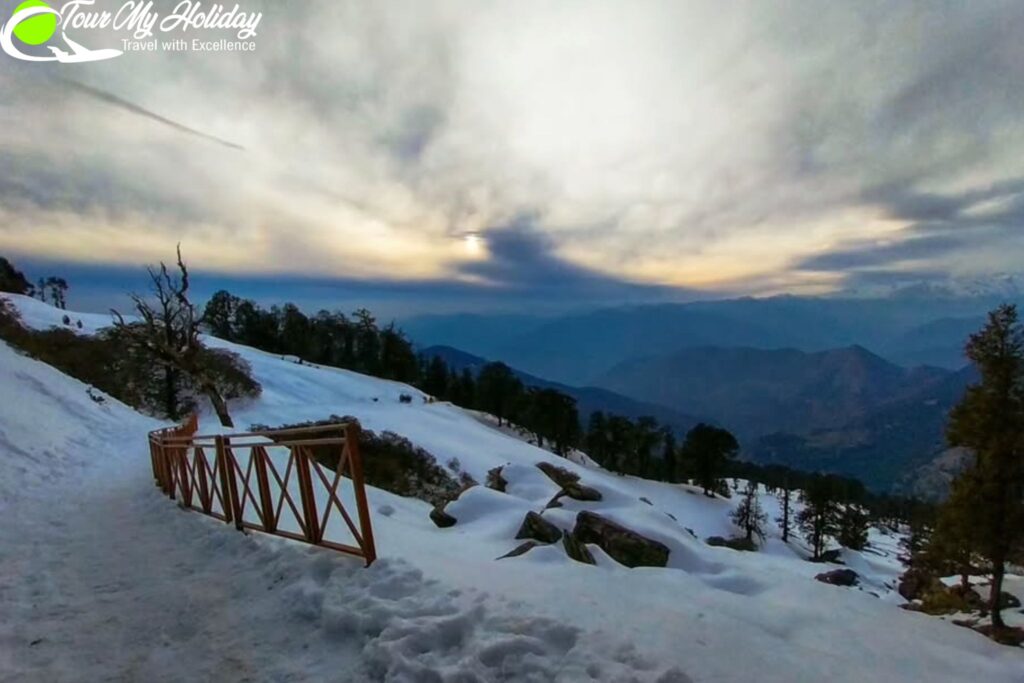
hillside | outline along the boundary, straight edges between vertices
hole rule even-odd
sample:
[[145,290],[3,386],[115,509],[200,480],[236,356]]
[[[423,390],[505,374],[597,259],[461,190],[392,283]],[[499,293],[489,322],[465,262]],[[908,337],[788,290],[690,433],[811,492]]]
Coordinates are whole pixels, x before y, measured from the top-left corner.
[[[108,397],[90,398],[85,385],[0,344],[0,500],[6,520],[0,527],[0,586],[5,618],[0,621],[0,666],[9,680],[138,680],[623,681],[687,682],[724,680],[793,681],[1017,681],[1024,654],[937,619],[904,611],[892,586],[899,571],[897,537],[873,529],[866,552],[843,551],[843,560],[862,577],[861,591],[826,585],[812,579],[824,566],[805,562],[803,544],[784,545],[772,530],[761,553],[742,553],[707,545],[702,538],[736,532],[728,516],[737,501],[705,498],[688,487],[641,480],[571,463],[496,430],[449,404],[428,402],[412,387],[331,368],[311,366],[210,338],[209,344],[230,348],[249,362],[264,391],[259,399],[232,406],[238,424],[277,424],[349,413],[370,429],[394,431],[483,482],[489,469],[501,466],[508,485],[504,493],[476,485],[445,508],[459,523],[440,530],[428,519],[429,504],[371,488],[369,494],[380,559],[368,569],[349,557],[258,534],[242,534],[201,515],[180,510],[154,490],[144,435],[159,424]],[[527,511],[540,511],[557,488],[535,465],[541,461],[559,464],[603,495],[599,502],[566,501],[543,516],[562,530],[584,509],[599,513],[664,544],[670,551],[667,568],[625,568],[591,545],[596,567],[570,561],[558,544],[536,548],[521,557],[494,560],[519,544],[513,537]],[[32,326],[59,325],[63,312],[13,296]],[[87,332],[103,324],[102,316],[70,314]],[[762,491],[763,504],[774,518],[778,502]],[[202,414],[202,432],[212,429],[210,415]]]
[[[644,416],[654,417],[660,424],[672,428],[678,435],[682,435],[701,420],[696,417],[681,413],[665,406],[635,400],[615,392],[597,387],[575,387],[544,379],[511,367],[512,372],[527,386],[531,387],[555,389],[575,399],[580,417],[584,424],[592,412],[600,410],[634,419]],[[460,371],[467,369],[475,373],[488,363],[487,359],[447,346],[433,346],[420,350],[427,357],[439,356],[444,359],[448,367]]]
[[775,432],[807,433],[819,429],[838,426],[865,415],[884,404],[914,396],[943,380],[948,373],[942,370],[925,368],[905,370],[858,346],[812,353],[790,349],[775,349],[702,347],[682,349],[670,355],[644,358],[621,363],[602,376],[597,383],[601,386],[637,399],[674,407],[684,412],[709,416],[741,437],[747,439]]
[[832,428],[823,428],[800,434],[770,434],[754,441],[746,451],[751,458],[762,463],[778,462],[798,468],[843,473],[858,477],[868,486],[877,490],[910,493],[928,498],[944,497],[951,479],[946,451],[945,427],[948,413],[962,397],[968,386],[979,380],[974,367],[967,367],[927,387],[918,394],[892,401]]

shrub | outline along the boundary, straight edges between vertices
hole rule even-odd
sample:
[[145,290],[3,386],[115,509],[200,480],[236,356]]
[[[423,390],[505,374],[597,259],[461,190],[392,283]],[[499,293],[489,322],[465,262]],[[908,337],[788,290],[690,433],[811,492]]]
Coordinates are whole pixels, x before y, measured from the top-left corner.
[[[440,466],[434,456],[425,450],[412,444],[408,439],[394,433],[385,431],[379,434],[369,430],[361,430],[359,446],[362,457],[364,477],[367,484],[402,496],[416,498],[440,507],[454,499],[465,489],[476,484],[472,477],[463,471],[457,480]],[[322,437],[340,437],[345,435],[341,425],[359,421],[350,416],[331,416],[330,419],[269,427],[265,425],[252,425],[252,431],[266,431],[338,424],[339,430],[323,432]],[[320,463],[333,470],[338,466],[338,448],[329,446],[311,448],[312,457]]]

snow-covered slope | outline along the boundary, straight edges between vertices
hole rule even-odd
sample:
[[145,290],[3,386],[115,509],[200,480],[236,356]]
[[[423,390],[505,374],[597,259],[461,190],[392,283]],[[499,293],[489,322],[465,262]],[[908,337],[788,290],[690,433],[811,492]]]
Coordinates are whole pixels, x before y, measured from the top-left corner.
[[[1023,652],[993,644],[972,632],[900,609],[891,585],[899,570],[895,538],[872,533],[872,549],[843,558],[864,577],[864,591],[827,586],[811,578],[822,569],[773,536],[761,553],[740,553],[704,544],[705,536],[735,534],[728,516],[736,501],[710,500],[685,487],[622,477],[560,459],[445,403],[431,403],[411,387],[336,369],[311,366],[210,339],[243,355],[264,387],[260,399],[232,407],[240,428],[354,414],[368,429],[394,431],[483,482],[489,469],[504,465],[507,493],[474,486],[446,509],[460,521],[448,530],[432,525],[427,504],[373,489],[369,492],[380,560],[368,569],[338,554],[260,535],[243,535],[202,515],[182,512],[153,489],[144,434],[159,424],[108,398],[101,405],[88,397],[82,384],[0,345],[0,555],[0,680],[237,680],[460,680],[843,681],[1021,681]],[[543,517],[571,529],[578,509],[592,509],[670,546],[669,568],[626,569],[592,546],[598,567],[574,563],[556,543],[515,558],[494,560],[518,545],[514,535],[527,510],[540,511],[558,488],[533,465],[544,459],[574,471],[604,497],[598,504],[570,501]],[[61,325],[62,311],[12,296],[31,326]],[[105,324],[105,318],[71,314],[88,333]],[[773,518],[777,501],[765,494],[761,499]],[[204,415],[202,432],[213,431],[214,420]]]

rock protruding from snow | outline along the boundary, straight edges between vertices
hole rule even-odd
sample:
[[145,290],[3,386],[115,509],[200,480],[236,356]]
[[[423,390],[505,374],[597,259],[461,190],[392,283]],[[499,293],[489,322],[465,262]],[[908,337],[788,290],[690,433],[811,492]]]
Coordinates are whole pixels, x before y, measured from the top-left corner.
[[603,495],[598,490],[580,483],[579,475],[564,468],[543,461],[537,463],[537,467],[563,490],[555,496],[549,504],[549,507],[555,507],[554,503],[563,495],[579,501],[592,502],[602,501]]
[[665,544],[651,539],[593,512],[581,511],[577,516],[573,535],[584,543],[594,543],[603,549],[607,554],[618,562],[628,567],[637,567],[641,566],[662,567],[667,566],[670,550]]
[[436,507],[431,510],[429,517],[438,528],[448,528],[453,526],[457,523],[457,519],[453,516],[444,511],[444,509],[440,507]]
[[584,542],[579,539],[574,533],[570,532],[563,535],[563,544],[567,556],[576,561],[587,564],[595,565],[596,561]]
[[505,466],[499,466],[488,470],[485,484],[487,487],[500,492],[506,492],[508,483],[501,474]]
[[518,539],[533,539],[543,543],[554,543],[561,539],[562,535],[562,530],[536,512],[531,511],[526,514],[522,524],[515,538]]
[[725,547],[739,551],[756,551],[757,547],[754,541],[741,537],[736,537],[727,539],[721,536],[711,536],[706,539],[707,544],[714,547]]
[[847,568],[842,568],[818,574],[815,579],[826,584],[840,586],[849,587],[856,586],[859,582],[859,575],[854,571]]
[[529,540],[521,544],[509,552],[497,558],[497,560],[521,556],[540,544],[533,540]]

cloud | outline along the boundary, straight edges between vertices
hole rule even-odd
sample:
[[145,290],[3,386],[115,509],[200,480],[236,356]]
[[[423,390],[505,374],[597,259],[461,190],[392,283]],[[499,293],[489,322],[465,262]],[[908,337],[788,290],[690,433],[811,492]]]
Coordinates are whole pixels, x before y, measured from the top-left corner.
[[[442,2],[391,6],[367,2],[308,3],[300,7],[254,0],[244,4],[264,11],[254,53],[134,53],[74,70],[13,68],[0,74],[5,99],[0,105],[0,250],[66,261],[128,263],[160,259],[179,240],[210,269],[222,273],[331,278],[404,287],[431,282],[438,297],[466,287],[486,297],[592,290],[610,298],[717,292],[825,291],[859,283],[870,273],[986,273],[1013,266],[1024,252],[1019,233],[1024,172],[1024,46],[1024,6],[1004,1],[939,6],[930,2],[738,3]],[[463,245],[466,233],[480,234],[485,251],[473,255]]]

